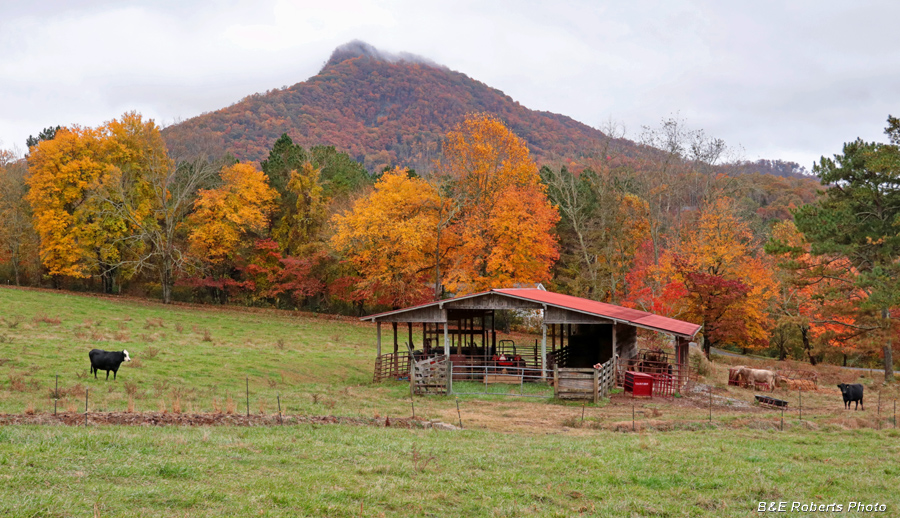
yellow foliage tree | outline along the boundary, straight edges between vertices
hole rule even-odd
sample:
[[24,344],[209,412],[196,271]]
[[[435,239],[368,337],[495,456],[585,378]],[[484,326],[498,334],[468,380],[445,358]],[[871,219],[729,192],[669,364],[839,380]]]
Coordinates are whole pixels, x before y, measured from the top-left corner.
[[251,164],[241,163],[224,168],[221,172],[222,185],[216,189],[200,190],[194,205],[195,210],[188,220],[190,251],[197,260],[211,268],[213,275],[222,274],[222,269],[235,255],[252,234],[263,232],[267,227],[270,215],[278,198],[277,192],[269,186],[267,176]]
[[28,198],[33,210],[35,228],[41,239],[41,259],[51,275],[86,277],[95,272],[98,263],[115,263],[120,257],[114,242],[125,234],[125,227],[121,220],[105,217],[102,213],[95,193],[102,191],[114,175],[116,168],[106,159],[109,146],[108,138],[101,130],[75,127],[60,129],[53,140],[44,141],[32,148],[28,158],[30,173]]
[[284,208],[284,214],[275,224],[272,235],[287,255],[305,256],[320,249],[323,243],[319,242],[320,231],[327,219],[327,205],[323,188],[319,180],[320,170],[308,162],[301,165],[299,170],[292,170],[286,187],[290,199],[295,201],[289,206]]
[[370,195],[355,202],[350,211],[343,215],[336,215],[334,219],[336,231],[331,241],[332,246],[344,255],[359,273],[361,279],[357,284],[357,289],[366,299],[394,307],[400,307],[431,299],[431,291],[428,281],[437,260],[437,228],[440,221],[442,204],[438,192],[422,178],[410,177],[406,169],[394,168],[379,179]]
[[133,274],[139,267],[144,241],[137,235],[153,216],[154,205],[163,195],[153,191],[154,176],[165,175],[171,167],[164,142],[158,128],[152,120],[144,121],[139,113],[130,112],[95,129],[87,128],[60,129],[52,140],[43,141],[32,148],[28,160],[30,172],[28,199],[34,212],[34,226],[41,238],[41,258],[51,274],[80,277],[100,274],[105,292],[112,291],[116,276]]

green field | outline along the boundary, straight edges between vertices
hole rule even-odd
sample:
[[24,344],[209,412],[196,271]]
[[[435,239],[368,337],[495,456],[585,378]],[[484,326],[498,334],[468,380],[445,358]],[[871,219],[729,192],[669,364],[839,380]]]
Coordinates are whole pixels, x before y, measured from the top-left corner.
[[760,501],[793,501],[846,504],[849,500],[888,504],[888,517],[898,512],[900,434],[890,431],[791,433],[752,431],[675,432],[660,434],[618,434],[606,431],[590,437],[497,435],[483,431],[446,432],[336,426],[311,426],[256,428],[32,427],[0,427],[0,516],[91,516],[96,503],[99,516],[558,516],[750,516]]
[[[752,399],[752,392],[727,386],[722,377],[728,365],[716,365],[708,380],[724,398],[709,423],[705,395],[689,395],[673,400],[631,400],[619,394],[583,410],[580,404],[537,398],[460,396],[463,431],[307,424],[280,427],[0,426],[0,516],[683,516],[748,516],[762,500],[830,504],[857,501],[888,504],[888,517],[900,510],[900,436],[889,416],[887,391],[880,412],[870,394],[865,411],[846,413],[831,389],[804,396],[804,417],[789,413],[782,433],[777,414],[757,408],[732,407],[730,400]],[[120,300],[34,290],[0,289],[0,413],[24,414],[36,419],[52,411],[51,386],[60,374],[60,411],[82,412],[87,389],[91,412],[182,413],[246,413],[245,380],[249,379],[250,413],[272,415],[280,394],[284,412],[297,415],[363,417],[382,424],[386,417],[409,417],[412,411],[406,383],[371,384],[375,326],[330,316],[208,307],[167,306],[136,300]],[[135,360],[120,369],[118,381],[89,378],[87,351],[93,348],[128,351]],[[458,423],[455,397],[420,397],[415,400],[417,418]],[[641,434],[613,432],[630,430],[633,411]]]

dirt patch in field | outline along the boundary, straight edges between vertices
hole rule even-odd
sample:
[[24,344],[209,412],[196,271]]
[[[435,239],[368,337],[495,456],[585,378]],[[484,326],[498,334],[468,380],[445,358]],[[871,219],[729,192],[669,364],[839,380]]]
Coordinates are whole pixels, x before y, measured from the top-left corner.
[[87,418],[87,425],[173,426],[271,426],[305,424],[314,424],[323,425],[338,424],[360,426],[392,427],[408,429],[436,427],[434,422],[405,418],[388,418],[380,419],[328,416],[313,416],[285,415],[281,419],[276,415],[201,414],[144,412],[140,413],[110,412],[108,413],[90,413],[86,416],[82,413],[37,414],[30,415],[10,414],[0,414],[0,425],[53,425],[84,426]]

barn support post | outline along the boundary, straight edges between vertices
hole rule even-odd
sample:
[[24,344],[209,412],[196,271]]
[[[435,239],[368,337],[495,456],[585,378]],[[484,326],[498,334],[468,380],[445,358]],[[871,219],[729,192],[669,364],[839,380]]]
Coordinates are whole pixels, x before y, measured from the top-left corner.
[[547,357],[546,353],[547,331],[547,325],[542,323],[542,329],[541,356],[541,376],[542,380],[547,378],[546,377]]
[[689,360],[689,341],[685,338],[675,336],[676,362],[678,366],[678,379],[679,391],[687,380],[687,371]]
[[449,357],[450,353],[450,348],[448,332],[448,324],[446,321],[443,323],[444,343],[444,355]]
[[393,336],[393,353],[394,353],[392,361],[391,373],[392,377],[399,376],[398,367],[398,326],[397,322],[392,322]]
[[496,351],[496,340],[495,317],[496,313],[493,309],[491,312],[491,352],[493,355]]
[[599,394],[600,390],[599,379],[599,369],[594,369],[593,376],[593,400],[594,404],[599,404]]
[[413,337],[412,322],[408,322],[408,330],[409,346],[411,351],[414,350]]
[[614,358],[618,355],[617,342],[617,323],[613,321],[612,328],[612,353]]
[[376,325],[377,335],[377,357],[380,357],[382,353],[381,350],[381,323],[377,321]]
[[555,351],[556,349],[556,324],[551,324],[550,330],[551,332],[551,351]]

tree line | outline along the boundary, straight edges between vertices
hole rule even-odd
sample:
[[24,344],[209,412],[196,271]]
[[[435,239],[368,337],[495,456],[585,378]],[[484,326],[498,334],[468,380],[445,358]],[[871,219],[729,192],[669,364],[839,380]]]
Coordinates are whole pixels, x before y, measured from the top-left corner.
[[422,175],[400,166],[373,173],[332,146],[302,147],[283,134],[259,164],[200,153],[171,157],[155,123],[128,113],[97,128],[48,128],[30,140],[25,160],[6,150],[0,156],[0,273],[14,283],[160,296],[163,301],[188,300],[358,313],[379,308],[392,308],[498,287],[544,283],[549,289],[703,324],[703,348],[732,347],[820,361],[881,360],[890,375],[896,322],[900,204],[897,177],[900,166],[900,124],[890,116],[886,143],[854,141],[813,168],[820,185],[803,178],[753,174],[728,175],[723,165],[736,163],[727,145],[672,118],[644,131],[639,140],[648,152],[637,155],[616,148],[621,136],[610,128],[608,141],[576,158],[536,165],[525,142],[492,114],[470,114],[444,137],[432,171]]

